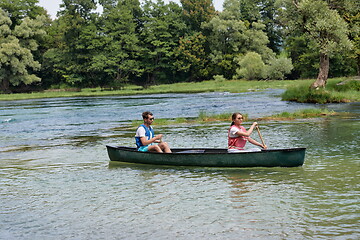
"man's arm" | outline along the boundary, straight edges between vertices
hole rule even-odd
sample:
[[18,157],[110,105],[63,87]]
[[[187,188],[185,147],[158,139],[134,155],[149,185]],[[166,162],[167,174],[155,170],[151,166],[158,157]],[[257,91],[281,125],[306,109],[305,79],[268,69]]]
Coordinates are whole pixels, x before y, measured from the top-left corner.
[[160,134],[156,136],[148,140],[147,140],[146,136],[144,136],[140,137],[140,139],[143,145],[145,146],[157,141],[161,139],[163,135],[161,134]]

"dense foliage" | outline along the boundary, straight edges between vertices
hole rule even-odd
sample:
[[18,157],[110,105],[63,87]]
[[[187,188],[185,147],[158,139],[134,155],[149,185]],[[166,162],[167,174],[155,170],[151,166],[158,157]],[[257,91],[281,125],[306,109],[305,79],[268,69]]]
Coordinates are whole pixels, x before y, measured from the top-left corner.
[[[55,20],[51,20],[44,9],[38,5],[38,0],[0,0],[0,92],[21,92],[52,88],[88,87],[121,88],[127,83],[131,83],[146,87],[154,84],[210,80],[216,78],[257,80],[268,79],[292,79],[318,77],[317,86],[325,85],[328,77],[346,76],[359,74],[360,58],[360,2],[351,0],[225,0],[222,12],[215,11],[211,0],[181,0],[179,5],[171,1],[167,4],[160,0],[64,0]],[[101,13],[95,11],[99,5],[104,9]]]

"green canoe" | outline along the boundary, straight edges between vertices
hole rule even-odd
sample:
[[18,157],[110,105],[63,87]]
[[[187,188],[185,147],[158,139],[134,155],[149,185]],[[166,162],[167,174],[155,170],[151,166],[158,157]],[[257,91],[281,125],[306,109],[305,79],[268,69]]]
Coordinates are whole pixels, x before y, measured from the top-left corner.
[[263,150],[256,152],[250,152],[228,153],[226,149],[201,148],[191,149],[182,148],[176,149],[172,149],[173,153],[140,152],[135,149],[137,148],[118,146],[119,147],[110,146],[106,146],[110,160],[115,161],[146,164],[161,165],[192,166],[215,167],[293,167],[302,166],[304,162],[306,148],[274,149]]

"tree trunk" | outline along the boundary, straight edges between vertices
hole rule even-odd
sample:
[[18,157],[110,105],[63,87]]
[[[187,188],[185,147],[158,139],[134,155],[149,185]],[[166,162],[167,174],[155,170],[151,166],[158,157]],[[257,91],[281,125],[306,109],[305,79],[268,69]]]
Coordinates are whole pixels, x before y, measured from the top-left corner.
[[360,75],[360,57],[358,54],[357,59],[357,73],[359,77]]
[[319,73],[316,81],[313,83],[312,84],[310,88],[315,89],[324,88],[326,85],[328,77],[329,69],[329,59],[328,55],[324,53],[320,53],[320,64]]
[[4,93],[11,93],[10,88],[10,84],[9,80],[5,78],[6,79],[3,79],[0,83],[0,90]]

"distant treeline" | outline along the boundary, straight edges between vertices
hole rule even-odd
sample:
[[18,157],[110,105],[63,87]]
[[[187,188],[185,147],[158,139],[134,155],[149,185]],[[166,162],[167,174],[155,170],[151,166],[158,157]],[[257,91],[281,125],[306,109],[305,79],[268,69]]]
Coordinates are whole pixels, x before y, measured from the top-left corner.
[[[360,2],[351,0],[224,0],[223,12],[216,11],[211,0],[181,0],[181,6],[173,2],[166,4],[162,1],[116,0],[64,0],[55,20],[51,19],[44,8],[40,7],[37,0],[0,0],[0,93],[22,92],[52,88],[79,88],[88,87],[121,88],[126,82],[147,87],[155,84],[218,79],[245,79],[249,80],[280,79],[317,78],[326,82],[327,77],[335,77],[359,74],[360,56]],[[99,4],[103,9],[102,13],[95,12]]]

